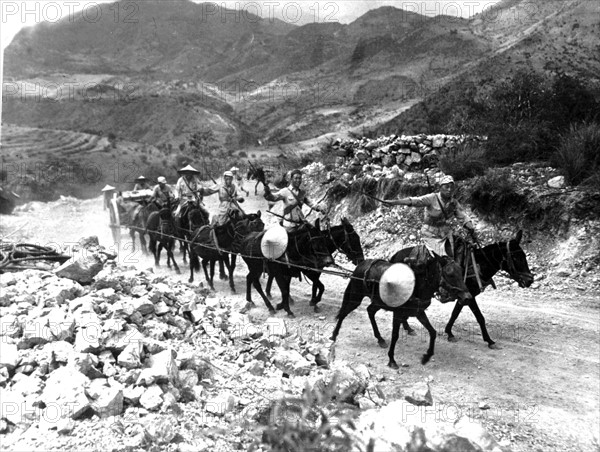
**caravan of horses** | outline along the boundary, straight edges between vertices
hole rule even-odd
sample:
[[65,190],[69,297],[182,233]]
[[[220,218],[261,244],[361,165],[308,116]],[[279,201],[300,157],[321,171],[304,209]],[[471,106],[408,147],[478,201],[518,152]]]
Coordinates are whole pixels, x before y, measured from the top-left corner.
[[[156,266],[160,265],[161,250],[166,250],[168,267],[180,272],[175,256],[175,243],[180,242],[184,264],[189,254],[189,282],[194,282],[194,274],[202,266],[209,289],[214,290],[215,263],[219,263],[221,279],[227,279],[232,293],[236,292],[234,277],[237,256],[241,257],[246,265],[246,303],[241,313],[257,307],[252,298],[252,287],[258,292],[270,314],[281,310],[291,317],[295,316],[290,306],[293,301],[290,288],[292,278],[304,276],[313,284],[309,305],[318,313],[325,287],[320,278],[323,271],[350,279],[344,292],[331,339],[336,342],[345,318],[360,305],[364,298],[370,299],[367,313],[379,347],[388,347],[388,343],[381,335],[374,315],[380,310],[393,312],[392,334],[388,352],[388,366],[398,369],[394,355],[401,325],[410,336],[415,334],[407,319],[415,316],[429,334],[429,346],[420,361],[425,365],[434,354],[436,332],[425,313],[433,298],[445,291],[456,302],[445,331],[449,342],[456,341],[452,328],[463,308],[468,305],[479,324],[483,339],[491,349],[496,347],[486,328],[485,319],[475,299],[498,271],[503,271],[521,287],[530,287],[534,280],[524,251],[520,246],[523,234],[520,230],[512,239],[481,246],[477,243],[456,244],[467,248],[472,259],[460,262],[437,254],[423,245],[403,249],[386,259],[366,259],[360,237],[348,219],[343,218],[340,225],[331,226],[329,220],[323,229],[318,219],[314,224],[304,221],[292,228],[285,228],[278,224],[266,230],[260,212],[246,214],[238,203],[217,221],[209,222],[205,209],[200,207],[201,198],[182,209],[176,209],[176,202],[161,206],[147,196],[140,199],[114,203],[110,219],[121,217],[117,224],[128,227],[134,247],[137,233],[143,253],[151,251]],[[260,182],[267,187],[269,170],[252,165],[247,178],[256,180],[255,195]],[[333,257],[339,251],[356,267],[353,271],[335,272],[325,267],[340,267]],[[281,293],[281,302],[274,307],[270,302],[272,281],[277,283]],[[269,276],[265,294],[260,278],[265,273]],[[149,235],[149,246],[146,246],[145,234]],[[274,206],[271,199],[268,211]]]

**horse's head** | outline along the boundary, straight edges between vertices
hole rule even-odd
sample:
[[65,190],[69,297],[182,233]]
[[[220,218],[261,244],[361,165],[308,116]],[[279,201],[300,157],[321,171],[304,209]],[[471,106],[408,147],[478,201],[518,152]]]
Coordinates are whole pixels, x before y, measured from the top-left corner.
[[261,214],[260,210],[255,214],[246,214],[242,220],[235,222],[234,228],[237,236],[245,236],[253,232],[260,232],[264,230],[264,223],[261,219]]
[[440,258],[441,268],[440,283],[440,287],[444,288],[453,298],[457,297],[460,303],[469,302],[473,298],[464,281],[462,268],[451,258],[445,256]]
[[193,209],[188,212],[189,229],[194,230],[209,223],[205,215],[201,210],[197,209]]
[[530,271],[525,253],[520,246],[520,244],[522,237],[522,230],[519,230],[515,237],[507,242],[500,242],[498,245],[501,250],[503,259],[501,263],[501,269],[507,272],[511,278],[519,284],[519,286],[525,288],[531,286],[534,280],[534,276]]
[[364,260],[364,255],[361,243],[360,238],[349,221],[344,217],[340,226],[329,229],[327,231],[336,248],[347,256],[348,259],[355,265],[357,265]]
[[168,207],[164,207],[160,209],[158,213],[160,219],[164,221],[168,220],[172,220],[172,212],[170,208]]
[[261,218],[261,212],[260,210],[256,212],[258,213],[252,214],[248,214],[247,213],[246,218],[248,222],[248,228],[250,232],[259,232],[264,230],[265,225]]

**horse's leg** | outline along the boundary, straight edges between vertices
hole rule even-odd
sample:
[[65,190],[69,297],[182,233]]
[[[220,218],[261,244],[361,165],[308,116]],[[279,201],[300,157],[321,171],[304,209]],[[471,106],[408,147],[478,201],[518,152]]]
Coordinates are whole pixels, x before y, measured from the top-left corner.
[[215,290],[214,287],[213,283],[209,275],[208,264],[208,260],[205,258],[203,258],[202,261],[202,266],[204,271],[205,277],[210,289]]
[[416,331],[412,328],[410,326],[408,322],[408,319],[406,319],[402,321],[402,325],[403,329],[407,332],[407,335],[411,336],[415,336],[417,335]]
[[197,265],[199,265],[198,259],[194,252],[192,247],[190,245],[189,252],[189,260],[190,276],[188,280],[189,283],[192,283],[194,279],[194,271]]
[[316,313],[320,312],[321,310],[318,304],[321,300],[323,292],[325,287],[320,280],[320,272],[312,271],[304,271],[304,273],[308,279],[312,282],[312,290],[311,299],[308,306],[313,306]]
[[264,301],[271,314],[275,314],[275,310],[267,297],[263,291],[260,282],[260,277],[262,273],[262,262],[255,263],[247,262],[249,272],[246,278],[246,282],[247,290],[246,297],[247,303],[241,312],[244,313],[255,306],[251,298],[251,289],[253,285]]
[[170,258],[173,264],[174,269],[177,274],[180,274],[180,270],[175,260],[174,255],[175,241],[173,240],[168,246],[167,251],[168,249],[168,258]]
[[184,264],[187,263],[186,257],[186,253],[187,255],[189,253],[187,244],[185,241],[181,240],[180,241],[180,251],[182,252],[183,256],[183,262]]
[[255,185],[255,196],[257,196],[257,192],[258,186],[260,182],[261,181],[257,181]]
[[[220,280],[227,280],[228,276],[225,272],[225,268],[223,267],[227,266],[229,272],[229,259],[228,254],[224,254],[226,256],[219,258],[219,276]],[[225,259],[227,259],[227,262],[225,262]]]
[[381,308],[372,302],[368,307],[367,311],[375,337],[378,341],[378,345],[382,348],[386,348],[388,344],[385,340],[381,335],[376,322],[375,315]]
[[129,232],[132,244],[132,252],[135,252],[135,229],[131,228],[130,227]]
[[427,352],[422,357],[421,362],[423,365],[427,363],[434,354],[434,350],[435,342],[437,334],[434,327],[431,324],[427,316],[425,311],[424,311],[417,315],[417,320],[426,328],[429,333],[430,343]]
[[499,348],[489,335],[486,327],[486,323],[483,315],[480,310],[475,298],[474,298],[467,304],[473,313],[480,327],[482,334],[483,340],[488,343],[488,347],[492,349],[497,349]]
[[270,298],[272,298],[271,291],[272,286],[274,278],[274,276],[270,274],[268,274],[268,278],[266,288],[266,295]]
[[282,302],[277,305],[276,308],[278,310],[285,310],[289,317],[295,317],[289,306],[289,295],[290,289],[291,277],[287,275],[283,275],[277,272],[275,276],[275,279],[280,290],[282,295]]
[[160,262],[159,264],[160,259],[160,255],[162,251],[162,242],[158,241],[155,256],[155,266],[160,266]]
[[230,258],[226,258],[226,264],[228,264],[227,268],[229,273],[229,282],[232,293],[236,293],[234,278],[234,270],[236,262],[236,254],[232,254],[227,256]]
[[393,315],[392,334],[390,346],[388,353],[389,361],[387,366],[394,369],[398,369],[399,367],[395,360],[394,353],[395,351],[395,347],[399,337],[399,331],[402,320],[405,320],[405,317],[401,314],[399,310],[394,310]]
[[331,336],[331,340],[336,341],[338,335],[343,321],[347,316],[361,304],[362,300],[366,295],[363,291],[362,281],[354,279],[352,279],[345,290],[342,305],[336,317],[338,321]]
[[143,230],[139,230],[141,231],[138,231],[140,240],[140,243],[143,254],[147,254],[148,252],[148,250],[145,235]]
[[456,342],[459,340],[452,334],[452,328],[460,313],[464,305],[459,304],[461,303],[456,302],[452,312],[449,320],[445,328],[445,333],[447,334],[449,342]]

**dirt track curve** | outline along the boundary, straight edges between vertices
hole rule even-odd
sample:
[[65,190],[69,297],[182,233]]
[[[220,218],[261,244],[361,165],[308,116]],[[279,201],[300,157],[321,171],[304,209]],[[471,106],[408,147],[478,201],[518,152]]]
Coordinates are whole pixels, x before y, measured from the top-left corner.
[[[336,347],[336,357],[352,362],[367,363],[379,378],[387,398],[401,398],[403,388],[429,377],[435,402],[451,405],[455,410],[444,409],[437,414],[451,419],[467,411],[480,419],[501,442],[516,451],[599,451],[598,429],[600,423],[600,314],[598,294],[574,289],[559,290],[521,289],[503,282],[497,291],[488,290],[477,299],[486,318],[490,334],[499,346],[498,350],[490,350],[481,338],[479,327],[468,309],[463,310],[453,330],[460,340],[450,344],[442,331],[453,307],[434,302],[427,313],[437,331],[436,353],[429,364],[422,366],[419,359],[427,347],[428,335],[413,318],[410,324],[417,329],[417,336],[402,335],[396,349],[396,360],[403,365],[398,372],[387,367],[387,351],[378,347],[367,318],[368,300],[345,320]],[[14,232],[10,239],[27,239],[43,244],[76,242],[81,236],[98,235],[102,244],[109,248],[112,240],[108,224],[108,213],[102,210],[102,201],[98,199],[85,201],[66,200],[51,204],[33,203],[29,210],[2,217],[0,235]],[[297,301],[292,307],[297,317],[290,320],[290,326],[308,334],[330,335],[347,281],[341,277],[325,275],[322,279],[326,286],[321,312],[317,314],[309,308],[310,286],[305,282],[294,281],[292,291]],[[133,250],[124,229],[119,260],[123,264],[145,269],[154,266],[151,258]],[[245,300],[245,267],[243,262],[237,266],[235,278],[238,294],[231,294],[226,281],[216,281],[217,291],[235,304],[242,306]],[[380,311],[377,315],[382,335],[389,338],[391,334],[391,314]],[[244,205],[248,212],[266,208],[263,198],[251,196]],[[253,294],[258,307],[250,312],[257,319],[266,318],[268,314],[259,297]],[[172,277],[187,280],[188,273],[178,252],[176,256],[183,273]],[[215,211],[216,200],[208,198],[208,210]],[[196,282],[204,281],[203,275],[197,273]],[[267,223],[274,222],[275,218],[265,218]],[[156,272],[169,272],[161,267]]]

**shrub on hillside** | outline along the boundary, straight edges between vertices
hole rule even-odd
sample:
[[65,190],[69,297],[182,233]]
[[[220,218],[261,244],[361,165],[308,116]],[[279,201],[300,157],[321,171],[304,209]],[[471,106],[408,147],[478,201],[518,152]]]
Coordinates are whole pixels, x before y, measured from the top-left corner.
[[482,215],[494,219],[505,220],[511,218],[512,215],[521,211],[526,207],[527,203],[526,197],[515,190],[516,183],[511,176],[509,169],[505,169],[491,168],[484,175],[478,178],[474,185],[470,195],[470,203],[473,209]]
[[448,149],[439,155],[439,168],[446,174],[452,175],[457,180],[462,180],[484,174],[485,170],[488,166],[485,159],[485,149],[477,143],[465,143],[451,149]]
[[319,451],[344,452],[352,449],[358,445],[359,441],[354,434],[354,428],[353,418],[356,413],[355,407],[343,401],[351,399],[353,387],[343,389],[335,378],[327,385],[316,385],[312,388],[307,385],[301,398],[283,399],[277,401],[269,416],[269,424],[263,433],[262,444],[269,446],[271,451],[286,452]]
[[585,122],[571,125],[570,130],[561,135],[559,145],[556,151],[555,158],[557,166],[561,169],[567,183],[571,185],[578,185],[582,184],[599,186],[600,178],[600,124],[592,122]]

